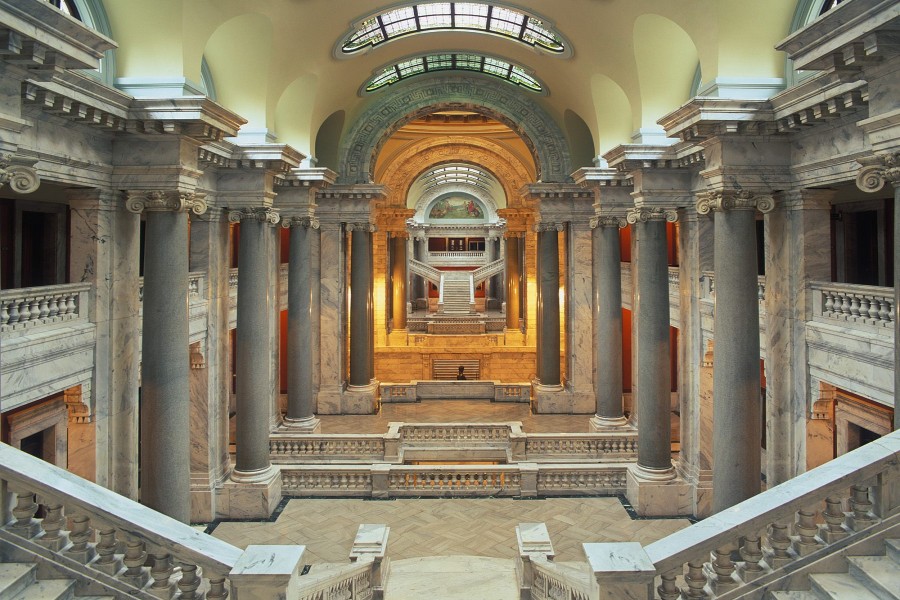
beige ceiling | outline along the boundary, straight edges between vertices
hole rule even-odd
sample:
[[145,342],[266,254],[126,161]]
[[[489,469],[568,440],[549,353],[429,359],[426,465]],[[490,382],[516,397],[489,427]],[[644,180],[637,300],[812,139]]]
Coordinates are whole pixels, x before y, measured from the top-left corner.
[[362,98],[357,90],[380,67],[407,56],[430,51],[469,51],[495,55],[531,69],[551,92],[545,97],[522,90],[545,108],[569,137],[575,114],[588,126],[596,155],[630,139],[637,129],[655,126],[655,121],[687,100],[698,62],[704,83],[717,78],[783,78],[785,58],[772,47],[787,35],[796,4],[791,0],[521,0],[511,5],[546,19],[571,43],[575,54],[568,58],[544,54],[513,40],[472,32],[435,32],[408,36],[382,45],[366,53],[338,59],[333,52],[354,21],[397,4],[369,0],[104,0],[114,37],[121,46],[117,52],[117,77],[185,78],[199,82],[201,58],[206,57],[221,103],[249,120],[247,128],[264,128],[308,155],[314,153],[319,126],[335,111],[345,111],[344,130],[369,104],[402,89],[403,82]]

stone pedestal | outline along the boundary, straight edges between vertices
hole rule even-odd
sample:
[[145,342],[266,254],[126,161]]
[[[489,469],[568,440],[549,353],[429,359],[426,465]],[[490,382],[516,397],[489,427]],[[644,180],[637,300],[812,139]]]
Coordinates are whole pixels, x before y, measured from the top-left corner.
[[247,474],[233,473],[231,478],[222,485],[217,494],[217,516],[226,518],[239,519],[243,518],[256,519],[268,518],[279,504],[282,498],[282,482],[280,470],[276,467],[271,466],[261,471]]
[[654,472],[636,465],[630,465],[627,470],[626,481],[626,497],[639,516],[691,516],[693,502],[691,486],[681,478],[675,476],[672,470],[661,470]]
[[373,380],[370,384],[361,386],[348,385],[340,397],[340,412],[337,414],[377,414],[378,410],[378,398],[379,382]]

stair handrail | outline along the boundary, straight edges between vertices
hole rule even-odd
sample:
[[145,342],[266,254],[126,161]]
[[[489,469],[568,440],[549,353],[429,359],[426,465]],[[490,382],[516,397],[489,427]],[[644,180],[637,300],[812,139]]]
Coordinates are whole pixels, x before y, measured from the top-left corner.
[[472,274],[473,273],[469,273],[468,281],[469,291],[469,300],[470,308],[474,307],[475,298],[474,294],[475,286],[474,278]]
[[[900,497],[890,489],[900,485],[900,434],[898,430],[677,532],[643,548],[634,543],[602,544],[582,544],[597,582],[613,595],[647,594],[657,576],[662,580],[653,597],[668,598],[677,593],[676,580],[688,567],[689,586],[712,590],[711,599],[728,590],[730,597],[739,597],[734,589],[746,586],[747,591],[758,591],[765,582],[765,575],[776,579],[797,568],[785,569],[787,565],[828,547],[832,542],[879,525],[882,519],[900,520]],[[770,574],[761,569],[763,537],[777,560]],[[738,547],[745,560],[740,569],[731,559],[730,548]],[[824,503],[826,508],[823,512],[824,526],[817,527],[815,506]],[[620,564],[643,565],[643,569],[619,568],[607,559],[614,554]],[[849,512],[845,512],[842,498],[848,497]],[[796,538],[790,538],[791,524],[797,532]],[[701,557],[716,557],[712,564]]]
[[499,259],[480,267],[471,272],[476,285],[480,283],[488,278],[493,276],[502,272],[505,266],[505,259]]
[[420,261],[413,259],[409,259],[409,265],[410,271],[414,274],[418,275],[437,285],[440,283],[443,273],[438,269]]
[[562,597],[573,600],[592,600],[597,594],[596,585],[593,585],[590,579],[586,582],[577,580],[559,566],[542,557],[532,557],[531,564],[533,578],[530,587],[530,596],[532,600],[552,600],[560,596],[551,594],[550,588],[566,593]]
[[355,562],[340,566],[334,573],[320,578],[315,576],[315,571],[300,578],[299,583],[297,600],[319,600],[323,598],[345,598],[349,600],[359,600],[372,598],[372,576],[374,561],[373,557],[364,557]]

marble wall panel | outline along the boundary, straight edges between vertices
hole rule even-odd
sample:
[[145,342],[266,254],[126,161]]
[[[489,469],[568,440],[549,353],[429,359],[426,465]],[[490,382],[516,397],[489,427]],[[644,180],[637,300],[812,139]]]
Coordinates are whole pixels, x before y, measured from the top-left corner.
[[343,232],[339,224],[323,223],[321,229],[320,255],[329,259],[321,261],[320,292],[320,334],[319,338],[320,356],[319,362],[320,384],[317,400],[317,414],[340,414],[340,399],[344,381],[345,325],[345,297],[344,286],[345,248]]
[[[566,347],[569,369],[567,373],[567,381],[577,396],[578,412],[594,412],[596,407],[593,397],[593,320],[592,299],[593,295],[592,232],[586,223],[571,223],[569,227],[569,242],[567,246],[568,262],[569,267],[566,274],[567,303],[566,310],[566,323],[569,330]],[[583,406],[585,393],[591,397],[588,408]]]

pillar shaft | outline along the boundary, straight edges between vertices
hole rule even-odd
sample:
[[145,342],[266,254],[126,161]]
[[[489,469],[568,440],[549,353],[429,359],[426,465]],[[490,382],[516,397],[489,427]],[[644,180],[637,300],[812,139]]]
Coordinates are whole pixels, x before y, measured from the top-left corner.
[[507,317],[506,327],[512,329],[518,329],[520,318],[520,293],[521,271],[519,246],[520,240],[516,237],[508,237],[506,240],[507,250],[506,254],[507,266],[506,270],[507,276],[507,303],[506,305]]
[[[894,233],[893,253],[894,257],[893,282],[895,317],[900,306],[900,255],[900,208],[900,182],[895,182],[894,187],[894,221],[893,225]],[[900,319],[894,318],[894,389],[895,405],[893,426],[895,430],[900,429],[900,411],[895,398],[900,397]]]
[[622,398],[622,321],[620,247],[618,220],[614,223],[599,223],[592,232],[593,296],[593,338],[595,381],[596,415],[599,421],[611,424],[620,423],[624,420]]
[[147,506],[183,522],[190,520],[190,476],[189,467],[190,445],[189,410],[190,395],[189,382],[188,277],[188,216],[179,212],[150,210],[146,216],[144,271],[141,399],[141,502]]
[[352,228],[351,239],[350,337],[350,386],[365,386],[370,384],[370,341],[369,337],[370,257],[370,241],[371,235],[368,230],[361,226]]
[[671,470],[671,411],[670,406],[671,386],[667,250],[666,245],[666,222],[659,218],[636,222],[634,227],[639,249],[639,262],[637,266],[637,286],[633,308],[637,314],[636,343],[637,349],[635,398],[639,432],[638,467],[651,472]]
[[406,329],[406,297],[407,267],[407,240],[403,237],[392,237],[393,246],[391,271],[392,316],[394,329]]
[[549,386],[560,385],[560,323],[559,300],[559,251],[557,230],[553,226],[548,230],[538,232],[539,258],[539,279],[538,320],[539,324],[538,351],[538,378],[541,384]]
[[269,339],[269,320],[272,316],[272,298],[268,296],[269,284],[269,250],[267,231],[269,221],[264,221],[266,213],[260,212],[241,219],[239,253],[239,271],[237,297],[236,370],[237,386],[236,470],[242,474],[251,474],[269,469],[270,390],[269,367],[265,358],[270,355],[273,340]]
[[715,212],[714,257],[715,279],[715,344],[713,368],[713,393],[714,397],[713,420],[713,512],[719,512],[760,492],[760,442],[761,436],[760,413],[760,366],[757,247],[754,210],[731,209]]
[[288,391],[287,420],[304,420],[313,418],[314,408],[313,363],[312,351],[313,347],[311,303],[312,290],[310,248],[313,227],[308,223],[299,222],[291,225],[288,288],[288,313],[287,334],[288,372],[287,377]]

